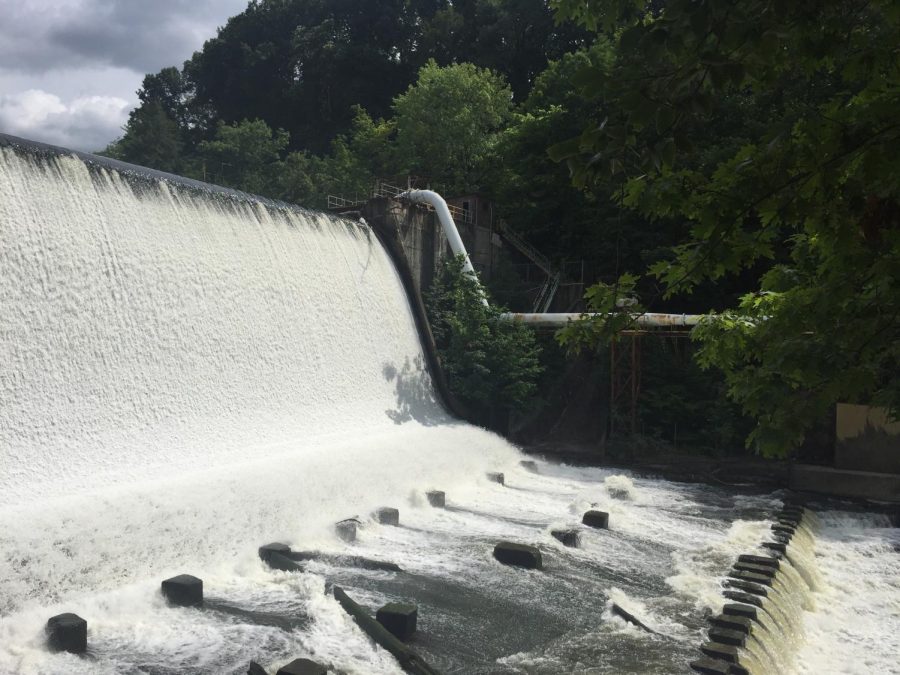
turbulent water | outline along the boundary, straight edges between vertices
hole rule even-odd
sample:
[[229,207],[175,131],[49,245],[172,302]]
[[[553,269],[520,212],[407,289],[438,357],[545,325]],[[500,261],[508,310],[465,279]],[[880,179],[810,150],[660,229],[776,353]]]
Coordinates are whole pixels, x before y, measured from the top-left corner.
[[[722,490],[540,463],[538,475],[519,467],[519,452],[496,435],[451,420],[435,398],[402,284],[382,246],[363,224],[101,168],[67,156],[40,156],[0,147],[0,673],[238,673],[254,658],[272,669],[298,655],[315,658],[344,673],[399,673],[396,660],[372,645],[323,589],[336,582],[370,609],[388,600],[410,599],[421,606],[416,649],[446,673],[683,673],[702,639],[705,615],[721,607],[721,578],[735,557],[761,542],[779,495],[741,496]],[[825,656],[841,635],[852,647],[840,649],[845,663],[869,666],[833,672],[891,672],[896,647],[898,587],[891,573],[893,532],[880,521],[845,547],[841,539],[871,521],[853,514],[823,520],[821,559],[825,605],[807,617],[809,645],[796,662],[798,672],[829,672]],[[399,563],[403,572],[373,572],[338,563],[311,563],[304,573],[275,572],[261,565],[256,547],[277,539],[305,549],[360,555]],[[42,630],[49,615],[73,611],[89,620],[89,655],[50,654]],[[203,577],[207,601],[203,609],[169,608],[159,596],[159,581],[178,572]],[[499,538],[540,544],[546,570],[528,573],[498,565],[489,553]],[[548,534],[556,526],[574,526],[594,504],[610,512],[610,531],[583,531],[581,549],[566,549]],[[840,570],[867,560],[875,606],[853,594]],[[340,543],[331,524],[358,515],[363,524],[357,544]],[[383,504],[401,508],[401,528],[378,526],[367,515]],[[841,616],[867,611],[889,619],[858,624],[855,632],[841,628]],[[624,622],[610,611],[612,601],[641,618],[653,634]],[[447,490],[448,509],[429,508],[423,491]],[[506,472],[506,488],[483,478],[488,470]]]

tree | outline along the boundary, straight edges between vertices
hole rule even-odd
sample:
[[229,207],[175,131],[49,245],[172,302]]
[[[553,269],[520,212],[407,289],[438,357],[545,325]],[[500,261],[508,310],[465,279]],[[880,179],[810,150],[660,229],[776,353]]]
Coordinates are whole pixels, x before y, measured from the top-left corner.
[[417,83],[395,99],[393,104],[397,134],[398,154],[408,170],[442,182],[446,191],[461,192],[477,188],[480,165],[486,159],[498,132],[511,115],[512,93],[501,75],[468,63],[456,64],[442,68],[431,61],[420,70]]
[[198,148],[204,163],[204,178],[223,185],[255,194],[272,195],[275,190],[282,167],[281,156],[288,146],[288,133],[282,130],[272,130],[261,120],[245,121],[231,126],[220,122],[214,140],[202,142]]
[[154,100],[131,111],[129,119],[124,128],[124,135],[105,149],[102,154],[121,160],[167,172],[177,172],[181,170],[181,151],[182,147],[179,128],[175,120],[168,116],[160,103]]
[[477,421],[486,422],[491,413],[504,409],[521,410],[528,406],[536,392],[536,383],[542,371],[539,361],[540,350],[532,330],[520,323],[500,320],[501,309],[483,304],[483,292],[472,277],[463,273],[462,256],[444,261],[426,298],[426,306],[439,354],[451,390],[471,411],[487,413]]
[[[840,400],[883,404],[895,418],[900,410],[900,152],[900,56],[896,37],[900,32],[900,7],[887,0],[848,0],[834,3],[802,2],[671,0],[659,6],[633,0],[553,0],[559,17],[573,19],[590,29],[616,36],[617,59],[609,68],[586,68],[581,77],[586,92],[603,98],[581,135],[553,147],[554,158],[567,160],[576,183],[584,186],[611,175],[620,179],[619,203],[666,227],[683,228],[686,234],[668,257],[649,268],[667,298],[696,290],[699,284],[753,272],[758,285],[734,307],[713,317],[696,330],[701,364],[724,371],[730,394],[758,423],[748,441],[766,454],[783,454],[803,440],[804,432]],[[738,127],[710,153],[704,148],[722,112],[733,115]]]

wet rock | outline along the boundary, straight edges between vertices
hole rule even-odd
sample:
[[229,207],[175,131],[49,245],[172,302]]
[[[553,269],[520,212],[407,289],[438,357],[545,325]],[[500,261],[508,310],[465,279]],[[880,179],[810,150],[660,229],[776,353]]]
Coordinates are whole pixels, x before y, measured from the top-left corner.
[[589,510],[583,516],[582,523],[587,526],[599,529],[604,529],[608,528],[609,514],[606,512],[595,510]]
[[793,537],[796,532],[795,528],[790,526],[781,524],[780,523],[776,523],[771,526],[772,531],[781,535],[789,537]]
[[497,483],[501,485],[505,485],[505,474],[498,472],[490,472],[486,474],[489,481]]
[[377,510],[374,515],[377,522],[383,525],[394,526],[399,526],[399,510],[391,507],[382,507]]
[[203,600],[203,584],[202,580],[192,575],[183,574],[164,580],[161,584],[161,589],[162,593],[169,603],[178,606],[196,606],[202,604]]
[[564,546],[576,548],[579,546],[579,531],[572,529],[558,529],[551,531],[551,535],[556,539],[560,541]]
[[321,664],[305,658],[299,658],[292,661],[279,669],[276,675],[327,675],[327,668]]
[[73,613],[63,613],[50,618],[46,625],[46,631],[49,647],[55,651],[64,651],[76,654],[84,653],[87,648],[87,622],[79,616]]
[[652,629],[635,616],[615,603],[613,603],[611,607],[611,612],[624,620],[638,627],[651,634],[657,634],[657,632]]
[[446,500],[445,492],[436,490],[426,492],[426,496],[428,501],[431,506],[437,508],[444,508]]
[[300,571],[303,568],[288,555],[293,556],[293,554],[284,555],[277,552],[269,552],[267,563],[271,569],[288,572]]
[[536,547],[504,541],[496,545],[493,552],[495,559],[504,564],[529,569],[542,569],[542,557],[540,552]]
[[352,543],[356,541],[358,522],[354,519],[346,519],[335,523],[334,530],[339,539],[347,543]]
[[353,567],[363,569],[397,572],[403,571],[397,564],[390,562],[377,560],[360,556],[324,553],[316,551],[301,551],[289,553],[290,560],[297,562],[305,562],[313,560],[318,560],[334,566],[347,567]]
[[251,661],[245,675],[268,675],[267,671],[260,665],[254,661]]
[[417,605],[409,603],[389,603],[376,611],[376,620],[398,639],[407,642],[416,631],[417,623]]

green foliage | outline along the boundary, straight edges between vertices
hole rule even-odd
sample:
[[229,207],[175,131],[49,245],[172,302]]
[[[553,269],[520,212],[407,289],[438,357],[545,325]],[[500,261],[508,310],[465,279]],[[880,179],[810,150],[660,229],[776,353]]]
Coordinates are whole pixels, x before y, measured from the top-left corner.
[[411,173],[441,180],[451,192],[463,192],[478,186],[477,170],[492,149],[497,133],[510,117],[512,104],[512,93],[502,76],[468,63],[456,64],[441,68],[432,60],[420,69],[417,83],[393,101],[399,159]]
[[182,166],[180,133],[176,122],[168,116],[160,103],[153,101],[132,111],[125,127],[125,135],[106,148],[102,153],[110,157],[146,166],[168,172],[178,172]]
[[245,121],[232,125],[220,123],[214,140],[201,142],[199,152],[205,166],[204,173],[213,181],[255,194],[272,194],[271,186],[277,182],[281,168],[280,156],[288,145],[288,133],[282,130],[273,131],[261,120]]
[[520,410],[528,406],[536,393],[536,383],[542,372],[539,360],[540,352],[533,331],[521,323],[501,320],[499,307],[485,305],[478,283],[462,271],[463,259],[459,257],[445,260],[426,298],[426,306],[440,357],[452,392],[473,412],[502,408]]
[[579,78],[585,93],[604,98],[580,135],[553,147],[553,157],[566,160],[578,185],[619,177],[621,204],[666,228],[680,228],[684,234],[670,256],[649,268],[666,298],[751,272],[758,280],[758,292],[745,295],[738,305],[697,329],[701,364],[724,371],[730,394],[759,423],[748,441],[767,454],[783,454],[802,440],[804,432],[838,400],[876,403],[900,413],[898,374],[900,333],[900,152],[900,127],[895,118],[900,105],[900,7],[887,0],[854,0],[838,3],[674,0],[647,14],[642,3],[624,0],[554,0],[560,17],[575,19],[591,30],[616,31],[616,61],[609,66],[585,68]]

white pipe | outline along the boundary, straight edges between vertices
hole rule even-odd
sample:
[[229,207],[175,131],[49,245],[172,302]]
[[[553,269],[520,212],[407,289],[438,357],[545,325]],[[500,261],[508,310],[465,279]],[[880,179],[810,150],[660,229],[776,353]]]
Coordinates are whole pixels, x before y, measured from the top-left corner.
[[[436,192],[429,190],[409,190],[400,194],[398,198],[405,198],[415,202],[429,204],[434,208],[454,256],[464,256],[463,272],[469,275],[476,283],[482,295],[482,302],[488,307],[488,302],[484,294],[463,242],[445,200]],[[653,327],[693,326],[699,323],[703,315],[645,313],[632,315],[636,326]],[[522,321],[531,325],[562,325],[572,321],[597,315],[598,314],[562,313],[505,313],[500,315],[501,319]]]
[[[503,313],[500,318],[507,320],[518,320],[530,325],[543,326],[554,326],[563,325],[571,321],[600,316],[600,314],[592,313]],[[697,325],[705,315],[646,313],[631,315],[635,325],[641,327],[691,327]]]
[[482,296],[482,301],[486,307],[488,302],[484,294],[476,273],[446,202],[438,193],[430,190],[410,190],[400,194],[398,198],[406,198],[414,202],[429,204],[433,207],[441,224],[451,249],[455,256],[463,256],[463,272],[468,275],[475,281]]

